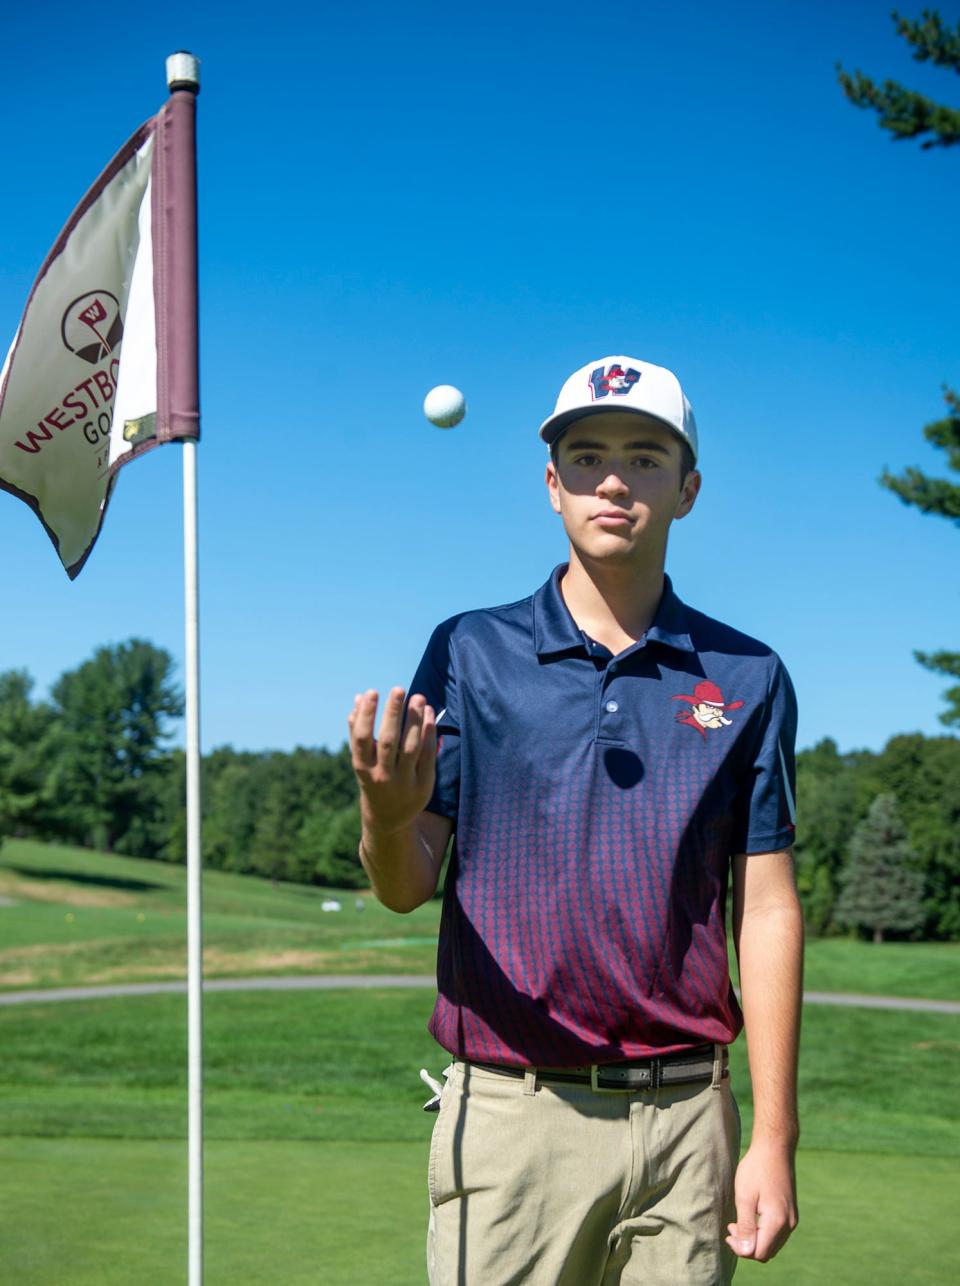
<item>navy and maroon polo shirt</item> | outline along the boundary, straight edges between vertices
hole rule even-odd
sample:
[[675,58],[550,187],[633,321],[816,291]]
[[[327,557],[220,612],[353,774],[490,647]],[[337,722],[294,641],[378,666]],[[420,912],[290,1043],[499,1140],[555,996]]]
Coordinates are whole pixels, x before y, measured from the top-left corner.
[[468,1060],[556,1067],[616,1061],[736,1038],[743,1018],[728,975],[725,908],[731,854],[778,851],[793,843],[795,696],[785,668],[770,648],[682,604],[668,580],[654,621],[644,637],[616,657],[577,628],[560,592],[561,564],[536,594],[508,605],[460,614],[436,628],[410,688],[435,706],[441,736],[436,788],[427,808],[455,821],[454,847],[445,887],[438,953],[438,998],[429,1029],[443,1048]]

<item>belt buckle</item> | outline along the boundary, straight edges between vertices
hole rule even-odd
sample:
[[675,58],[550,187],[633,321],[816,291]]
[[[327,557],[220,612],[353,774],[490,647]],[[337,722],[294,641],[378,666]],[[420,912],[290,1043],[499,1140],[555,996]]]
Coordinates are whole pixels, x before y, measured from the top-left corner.
[[619,1086],[613,1085],[600,1085],[599,1080],[599,1073],[604,1070],[604,1066],[595,1064],[590,1066],[590,1082],[592,1091],[596,1093],[611,1093],[615,1094],[634,1093],[643,1090],[659,1088],[661,1081],[661,1067],[659,1059],[653,1057],[649,1071],[649,1082],[644,1085],[632,1085],[628,1083]]

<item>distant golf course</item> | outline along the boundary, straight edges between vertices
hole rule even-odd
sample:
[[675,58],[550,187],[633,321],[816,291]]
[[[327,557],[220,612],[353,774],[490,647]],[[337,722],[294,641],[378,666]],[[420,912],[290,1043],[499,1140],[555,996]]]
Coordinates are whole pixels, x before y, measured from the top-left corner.
[[[409,1286],[424,1281],[425,1163],[432,1118],[422,1112],[421,1065],[438,1075],[446,1060],[424,1029],[433,999],[428,988],[212,993],[205,1001],[206,1121],[206,1280],[215,1286],[381,1283]],[[0,1208],[4,1209],[0,1280],[23,1286],[172,1286],[186,1280],[186,1000],[179,994],[0,1007]],[[960,1279],[960,1253],[953,1230],[960,1191],[960,1015],[809,1006],[805,1010],[801,1066],[800,1227],[781,1258],[767,1266],[742,1265],[737,1279],[790,1283],[943,1283]],[[182,979],[185,975],[185,871],[180,867],[10,840],[0,850],[0,991]],[[424,975],[432,972],[438,903],[404,917],[387,912],[367,895],[336,893],[211,871],[204,882],[207,977],[240,977],[298,974]],[[863,944],[834,938],[809,944],[807,989],[960,1001],[960,947],[940,944]],[[751,1111],[743,1040],[733,1050],[734,1084],[748,1131]],[[342,903],[340,912],[320,909],[330,896]]]

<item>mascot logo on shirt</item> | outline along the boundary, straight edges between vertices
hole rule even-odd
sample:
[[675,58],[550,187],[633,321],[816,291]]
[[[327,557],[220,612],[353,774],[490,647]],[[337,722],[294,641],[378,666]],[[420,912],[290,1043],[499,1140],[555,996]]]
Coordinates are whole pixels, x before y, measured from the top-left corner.
[[693,694],[675,694],[671,699],[684,701],[689,708],[676,714],[676,721],[690,726],[698,731],[706,739],[708,729],[720,729],[729,725],[734,721],[724,717],[724,712],[739,709],[745,704],[741,699],[725,704],[721,690],[716,684],[706,680],[695,685]]
[[589,376],[592,400],[596,400],[611,395],[620,396],[627,395],[640,378],[640,372],[631,367],[626,370],[618,364],[614,364],[607,369],[601,366],[594,369]]

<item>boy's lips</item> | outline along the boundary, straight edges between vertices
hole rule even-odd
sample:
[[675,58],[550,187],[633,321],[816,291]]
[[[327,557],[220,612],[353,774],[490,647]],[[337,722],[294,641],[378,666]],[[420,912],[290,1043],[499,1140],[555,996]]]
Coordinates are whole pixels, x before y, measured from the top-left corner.
[[592,520],[605,525],[614,522],[631,524],[631,517],[623,511],[604,511],[593,516]]

